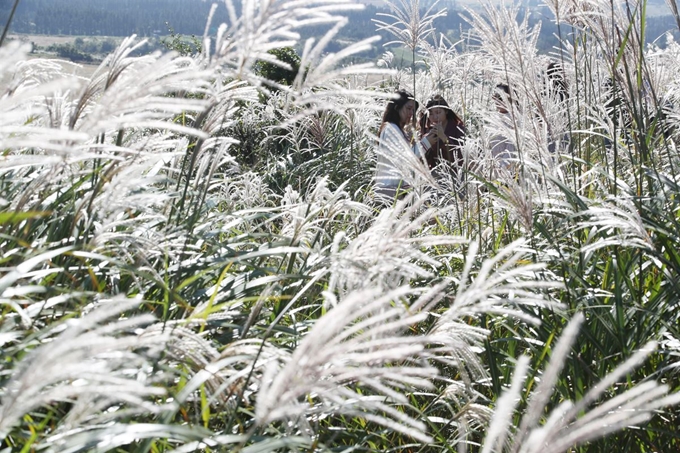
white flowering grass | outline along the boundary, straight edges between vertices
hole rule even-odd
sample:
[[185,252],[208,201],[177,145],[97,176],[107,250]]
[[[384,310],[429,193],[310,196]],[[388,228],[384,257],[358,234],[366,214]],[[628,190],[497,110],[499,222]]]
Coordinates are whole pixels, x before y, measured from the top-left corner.
[[[360,5],[331,0],[226,2],[229,21],[203,37],[203,49],[193,57],[162,53],[132,57],[141,40],[127,38],[90,79],[72,78],[51,61],[27,59],[27,49],[11,42],[0,46],[0,76],[9,82],[0,94],[0,441],[5,449],[60,451],[285,451],[353,449],[443,451],[454,445],[461,451],[611,451],[636,445],[676,447],[678,310],[677,199],[677,46],[643,48],[637,35],[642,25],[638,3],[548,2],[558,20],[573,27],[558,50],[568,97],[562,100],[546,83],[547,58],[536,51],[537,30],[518,20],[518,9],[486,6],[483,12],[467,12],[472,29],[462,53],[432,29],[439,8],[421,11],[417,1],[396,4],[377,23],[429,64],[398,73],[363,64],[344,66],[345,59],[375,43],[370,39],[331,53],[324,51],[346,20],[340,14]],[[413,85],[419,100],[441,91],[466,122],[464,180],[431,175],[424,162],[399,143],[381,151],[412,191],[406,197],[379,204],[371,191],[380,113],[391,91],[363,85],[366,74],[382,74]],[[291,87],[264,80],[254,69],[258,60],[286,66],[266,51],[298,43],[302,28],[326,24],[326,33],[301,44],[302,68]],[[503,173],[488,151],[491,138],[499,134],[512,141],[518,151]],[[510,83],[513,94],[510,121],[500,121],[492,97],[497,82]]]

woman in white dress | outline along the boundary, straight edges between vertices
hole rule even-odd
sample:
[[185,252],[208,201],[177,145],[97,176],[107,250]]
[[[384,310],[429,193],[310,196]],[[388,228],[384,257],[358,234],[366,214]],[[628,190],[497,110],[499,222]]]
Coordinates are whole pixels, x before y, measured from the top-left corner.
[[[513,139],[504,134],[497,134],[491,138],[491,153],[499,168],[501,173],[508,172],[514,173],[513,170],[517,156],[517,152]],[[513,126],[512,119],[509,110],[510,106],[514,101],[508,84],[497,84],[495,92],[493,96],[497,111],[501,116],[500,121],[503,125],[506,131],[513,131]]]
[[406,134],[406,128],[413,120],[418,104],[410,93],[399,89],[395,94],[399,97],[389,101],[383,114],[382,123],[380,127],[379,136],[377,171],[375,179],[376,187],[376,194],[392,199],[402,194],[408,186],[403,179],[406,173],[413,170],[418,166],[428,169],[418,158],[424,154],[424,149],[429,148],[439,140],[441,135],[439,129],[434,129],[423,136],[420,142],[412,143],[412,134]]

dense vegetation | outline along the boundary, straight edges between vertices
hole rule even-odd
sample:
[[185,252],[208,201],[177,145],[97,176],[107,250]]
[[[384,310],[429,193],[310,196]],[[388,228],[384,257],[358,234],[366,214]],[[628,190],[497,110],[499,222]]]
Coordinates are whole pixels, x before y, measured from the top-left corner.
[[[416,18],[418,0],[392,6],[382,28],[426,63],[394,70],[394,57],[387,53],[379,65],[345,63],[374,43],[351,44],[334,54],[326,45],[337,38],[348,3],[243,0],[244,7],[197,49],[176,40],[174,52],[137,55],[139,41],[126,38],[88,79],[76,78],[54,61],[29,58],[29,47],[18,42],[0,43],[0,448],[22,452],[361,451],[463,452],[672,451],[679,450],[680,262],[680,152],[680,45],[669,36],[664,47],[644,44],[644,3],[591,0],[575,3],[545,2],[559,22],[560,47],[549,57],[538,51],[538,30],[515,7],[468,14],[470,39],[462,49],[436,34],[436,10]],[[393,148],[387,153],[411,188],[405,196],[385,204],[372,194],[376,138],[382,109],[396,86],[411,87],[420,101],[440,92],[463,117],[467,128],[461,181],[444,171],[436,176],[409,149]],[[516,149],[510,166],[500,166],[489,144],[500,135]],[[513,87],[508,116],[497,113],[493,99],[498,82]],[[324,23],[328,34],[303,42],[299,34]]]

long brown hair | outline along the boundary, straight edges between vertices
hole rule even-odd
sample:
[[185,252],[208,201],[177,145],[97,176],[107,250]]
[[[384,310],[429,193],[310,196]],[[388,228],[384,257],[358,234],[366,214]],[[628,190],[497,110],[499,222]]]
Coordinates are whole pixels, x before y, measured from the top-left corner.
[[380,134],[387,123],[392,123],[398,126],[401,131],[401,125],[400,110],[408,101],[412,100],[416,103],[415,111],[418,107],[418,102],[414,98],[412,94],[402,89],[398,89],[395,94],[399,96],[397,99],[389,100],[382,117],[382,121],[379,132]]
[[449,105],[443,97],[439,93],[426,102],[426,110],[421,114],[420,123],[421,134],[425,134],[427,127],[428,115],[429,109],[438,107],[444,109],[447,120],[447,122],[451,122],[456,125],[462,125],[463,121]]

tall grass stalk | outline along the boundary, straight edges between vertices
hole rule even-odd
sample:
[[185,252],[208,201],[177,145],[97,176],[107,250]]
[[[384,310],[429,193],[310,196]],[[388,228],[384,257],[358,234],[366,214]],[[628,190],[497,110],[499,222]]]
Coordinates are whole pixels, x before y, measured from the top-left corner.
[[0,35],[0,48],[4,42],[7,35],[15,13],[19,4],[19,0],[15,0],[11,10],[8,17],[7,21],[3,29],[2,35]]
[[[447,14],[446,9],[437,9],[438,0],[433,2],[425,9],[421,5],[421,0],[398,0],[398,2],[387,2],[390,13],[378,13],[379,16],[384,16],[387,21],[373,19],[379,31],[385,30],[396,39],[383,45],[387,46],[394,43],[402,45],[411,52],[412,93],[417,98],[419,94],[416,87],[417,67],[417,52],[426,43],[428,38],[434,36],[435,32],[433,25],[434,20]],[[415,131],[415,116],[413,126]]]

